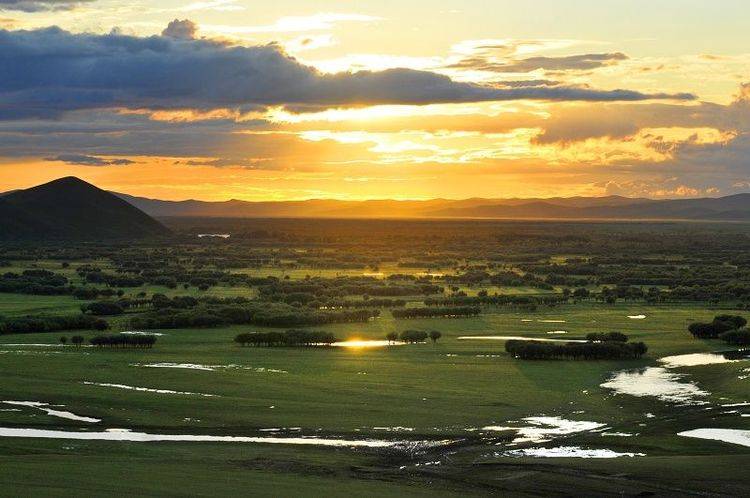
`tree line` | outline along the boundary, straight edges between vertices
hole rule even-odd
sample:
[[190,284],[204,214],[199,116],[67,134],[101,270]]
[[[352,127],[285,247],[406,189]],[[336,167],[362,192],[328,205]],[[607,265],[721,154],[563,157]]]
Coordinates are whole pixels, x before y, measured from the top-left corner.
[[608,334],[597,334],[597,339],[582,343],[555,343],[535,341],[515,340],[508,340],[505,345],[505,350],[515,358],[527,360],[604,360],[637,359],[643,356],[648,350],[647,346],[642,342],[629,343],[626,336],[624,341],[619,336],[612,336],[612,340],[606,340]]
[[251,325],[275,327],[290,327],[323,325],[334,323],[361,323],[379,315],[381,311],[374,309],[316,310],[305,308],[298,308],[285,304],[254,301],[246,304],[213,304],[203,301],[197,306],[189,309],[175,308],[162,308],[150,311],[130,319],[130,327],[148,329],[216,327],[231,325]]
[[425,342],[429,336],[431,342],[435,343],[442,337],[442,333],[436,330],[425,331],[421,330],[406,330],[400,333],[391,332],[386,335],[386,339],[388,342],[393,344],[400,340],[401,341],[410,344],[415,344]]
[[481,308],[477,306],[457,306],[455,307],[435,307],[413,308],[396,309],[392,310],[393,318],[402,319],[436,317],[453,318],[477,316],[481,313]]
[[242,346],[269,347],[310,347],[329,346],[338,340],[332,333],[323,331],[312,331],[292,329],[284,332],[278,332],[274,331],[270,332],[243,333],[238,335],[234,338],[234,342]]
[[60,315],[56,316],[50,315],[28,316],[24,317],[6,318],[0,317],[0,334],[18,334],[75,330],[106,330],[110,327],[105,320],[84,314],[77,315]]
[[114,335],[101,335],[93,337],[89,340],[92,346],[99,348],[140,348],[138,349],[152,348],[158,338],[152,334],[116,334]]

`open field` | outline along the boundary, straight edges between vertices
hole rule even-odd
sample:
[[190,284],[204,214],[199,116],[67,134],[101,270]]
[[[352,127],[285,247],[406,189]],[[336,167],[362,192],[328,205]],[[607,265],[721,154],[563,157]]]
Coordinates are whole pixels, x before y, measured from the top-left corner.
[[[0,294],[0,316],[8,320],[80,313],[81,306],[103,302],[122,302],[121,313],[103,317],[113,334],[133,331],[132,319],[175,312],[157,304],[176,296],[195,298],[185,313],[213,313],[216,306],[262,306],[290,313],[328,312],[371,301],[381,307],[375,317],[301,327],[330,332],[341,341],[380,340],[408,329],[441,331],[438,342],[380,347],[241,347],[232,341],[238,333],[285,330],[246,321],[149,329],[158,335],[154,349],[98,349],[87,341],[103,332],[91,330],[0,335],[0,495],[225,495],[238,492],[268,495],[466,496],[477,495],[533,496],[575,493],[580,496],[660,495],[743,495],[750,490],[743,470],[750,461],[750,446],[677,435],[700,428],[750,430],[750,361],[741,358],[680,366],[659,361],[666,357],[735,349],[717,340],[696,340],[686,327],[721,314],[746,314],[744,242],[726,250],[720,237],[698,258],[679,226],[666,230],[665,247],[649,251],[641,243],[653,233],[619,225],[593,227],[585,244],[580,226],[554,225],[562,242],[550,244],[546,228],[509,226],[518,234],[498,253],[483,237],[497,237],[482,223],[474,239],[446,240],[428,250],[412,239],[366,246],[357,241],[359,225],[349,226],[353,246],[340,250],[298,241],[286,248],[267,242],[178,243],[168,256],[148,247],[86,250],[74,258],[60,257],[53,247],[35,259],[7,250],[5,272],[64,276],[67,285],[44,289],[58,295],[37,295],[31,286]],[[506,354],[504,340],[483,337],[521,337],[540,340],[583,341],[588,333],[618,331],[649,346],[641,359],[584,361],[523,361]],[[476,303],[481,313],[463,318],[394,318],[394,310],[428,308],[456,302]],[[113,441],[108,438],[170,438],[178,435],[207,441]],[[704,299],[700,291],[708,287],[738,296],[732,300]],[[60,336],[83,335],[84,346],[60,345]],[[9,437],[31,429],[59,438]],[[622,245],[625,256],[613,257],[609,245]],[[404,302],[378,305],[382,296]],[[568,455],[561,458],[546,458],[550,451]],[[74,297],[76,289],[87,289],[86,297]],[[669,282],[689,282],[688,291]],[[159,284],[168,275],[171,285]]]
[[[591,306],[531,314],[495,313],[472,319],[410,321],[410,327],[440,327],[445,336],[434,346],[430,344],[371,349],[298,350],[236,347],[231,340],[243,327],[202,330],[168,330],[159,339],[158,347],[149,351],[103,351],[75,347],[0,346],[3,400],[39,401],[62,405],[75,414],[102,419],[95,427],[114,427],[157,433],[250,435],[272,428],[301,428],[283,433],[359,438],[413,439],[434,438],[457,440],[473,455],[499,434],[475,429],[509,423],[526,417],[543,415],[605,423],[609,432],[638,433],[638,438],[610,437],[586,433],[563,438],[564,444],[647,454],[646,458],[673,459],[680,464],[697,465],[685,455],[736,454],[750,458],[741,447],[677,437],[676,432],[704,426],[750,429],[750,419],[662,403],[658,400],[619,395],[599,386],[615,371],[655,364],[659,356],[713,350],[713,345],[693,340],[684,332],[686,322],[712,317],[715,311],[699,307]],[[292,453],[311,495],[317,481],[324,482],[327,471],[338,474],[350,464],[335,463],[342,450],[281,449],[259,445],[229,449],[205,443],[168,443],[155,450],[152,444],[62,441],[24,442],[25,456],[14,454],[10,465],[3,465],[3,478],[56,461],[63,469],[60,479],[70,479],[71,452],[81,456],[80,466],[122,446],[147,469],[162,457],[170,461],[163,472],[176,471],[171,451],[183,457],[186,468],[199,467],[205,450],[218,468],[202,468],[198,479],[217,479],[226,472],[243,482],[255,482],[260,472],[280,479],[263,480],[265,485],[282,488],[290,476],[279,469],[252,468],[247,476],[232,460],[279,459],[278,453]],[[652,349],[647,360],[617,362],[519,362],[503,352],[501,343],[458,341],[458,336],[488,334],[548,337],[548,329],[565,328],[570,338],[583,336],[602,323],[648,342]],[[713,406],[747,401],[747,382],[738,378],[749,365],[739,362],[682,369],[704,390]],[[0,412],[0,426],[88,428],[92,425],[47,416],[35,409]],[[328,325],[340,338],[380,338],[398,326],[395,320],[384,317],[362,325]],[[138,392],[83,383],[124,385],[215,395],[211,397]],[[232,369],[198,370],[179,368],[149,368],[137,365],[159,363],[240,366]],[[55,334],[3,338],[3,343],[56,344]],[[355,491],[367,492],[369,477],[353,473],[344,476]],[[482,466],[495,465],[502,476],[502,465],[522,465],[516,458],[482,458]],[[357,455],[366,465],[383,466],[383,455]],[[186,446],[193,445],[202,458],[191,463]],[[414,480],[428,488],[428,478],[417,471]],[[411,469],[422,460],[418,457],[403,461]],[[643,321],[626,318],[638,312],[648,315]],[[15,447],[10,439],[4,441],[5,448]],[[308,476],[306,472],[323,472],[323,476]],[[395,484],[393,494],[404,492]],[[539,322],[564,319],[565,323]]]

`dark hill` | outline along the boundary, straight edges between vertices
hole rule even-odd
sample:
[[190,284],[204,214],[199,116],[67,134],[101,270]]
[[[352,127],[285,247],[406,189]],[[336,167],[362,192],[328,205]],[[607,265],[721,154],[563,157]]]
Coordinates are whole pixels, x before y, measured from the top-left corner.
[[15,191],[0,197],[0,239],[8,240],[19,239],[36,239],[41,240],[56,239],[96,240],[152,237],[170,233],[164,226],[140,210],[123,200],[80,179],[73,177],[66,177],[28,189]]

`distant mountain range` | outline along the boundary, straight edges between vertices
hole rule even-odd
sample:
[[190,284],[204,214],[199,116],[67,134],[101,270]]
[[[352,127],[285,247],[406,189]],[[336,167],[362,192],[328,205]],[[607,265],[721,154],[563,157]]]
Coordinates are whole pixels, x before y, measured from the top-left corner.
[[148,215],[124,200],[75,177],[66,177],[28,189],[9,192],[0,196],[0,240],[53,240],[57,239],[76,240],[92,240],[131,239],[164,235],[169,233],[168,229]]
[[300,218],[420,218],[477,219],[624,220],[687,220],[750,221],[750,193],[717,198],[658,200],[614,196],[535,199],[487,199],[477,198],[461,200],[436,199],[420,201],[373,200],[363,201],[315,200],[278,202],[252,202],[232,200],[222,202],[158,200],[105,191],[75,177],[66,177],[36,187],[0,194],[0,240],[56,240],[91,240],[138,239],[170,234],[168,230],[154,217]]
[[178,201],[165,201],[115,193],[120,197],[150,215],[157,217],[241,217],[256,218],[260,217],[397,218],[475,218],[498,219],[567,219],[628,220],[703,220],[750,221],[750,194],[739,194],[725,197],[669,200],[657,200],[616,196],[592,197],[509,199],[492,199],[476,198],[461,200],[436,199],[419,201],[374,200],[362,201],[318,200],[265,202],[252,202],[237,200],[214,202],[192,200]]

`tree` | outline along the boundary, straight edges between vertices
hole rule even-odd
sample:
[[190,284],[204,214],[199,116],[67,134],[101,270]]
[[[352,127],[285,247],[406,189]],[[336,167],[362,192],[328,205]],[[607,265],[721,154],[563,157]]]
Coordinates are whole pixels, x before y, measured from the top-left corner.
[[398,339],[398,334],[395,332],[389,332],[386,336],[386,340],[391,344],[395,343]]
[[59,340],[60,342],[63,346],[66,345],[66,344],[68,340],[66,336],[61,336]]
[[76,347],[80,347],[83,343],[84,341],[84,337],[79,335],[78,335],[71,337],[71,341]]
[[436,330],[432,330],[429,332],[429,336],[433,343],[434,344],[436,344],[437,340],[441,338],[442,336],[441,332],[440,332]]

